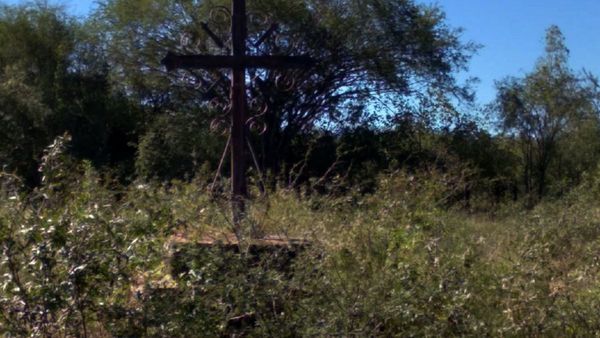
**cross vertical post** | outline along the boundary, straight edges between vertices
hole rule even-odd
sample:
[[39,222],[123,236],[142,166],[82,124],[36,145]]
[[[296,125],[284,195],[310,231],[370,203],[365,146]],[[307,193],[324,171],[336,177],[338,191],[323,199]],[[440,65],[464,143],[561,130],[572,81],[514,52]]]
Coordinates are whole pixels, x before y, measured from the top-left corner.
[[[231,105],[231,179],[232,207],[233,223],[237,228],[245,212],[245,199],[247,195],[247,190],[245,174],[245,144],[246,134],[245,130],[246,114],[246,96],[245,73],[245,65],[242,63],[235,65],[232,69],[232,78],[230,95]],[[232,7],[232,18],[231,23],[233,50],[233,57],[241,59],[245,58],[246,54],[246,39],[247,33],[245,0],[233,0]]]

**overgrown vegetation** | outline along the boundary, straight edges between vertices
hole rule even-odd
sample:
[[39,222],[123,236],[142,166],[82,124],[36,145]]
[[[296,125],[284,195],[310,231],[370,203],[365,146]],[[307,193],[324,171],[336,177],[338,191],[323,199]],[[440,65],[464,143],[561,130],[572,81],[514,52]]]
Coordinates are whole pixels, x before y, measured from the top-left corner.
[[[25,190],[17,177],[3,174],[0,212],[2,257],[0,268],[2,274],[0,331],[7,336],[39,335],[44,336],[190,336],[200,332],[212,336],[244,333],[252,336],[403,335],[587,335],[600,329],[595,314],[598,308],[598,201],[600,173],[587,175],[583,184],[560,201],[541,204],[532,211],[507,206],[493,216],[482,214],[468,215],[448,204],[468,182],[458,167],[441,173],[437,168],[415,174],[400,171],[380,176],[374,194],[308,195],[281,188],[252,205],[248,222],[255,222],[269,233],[308,239],[310,243],[286,269],[269,268],[277,256],[265,255],[250,261],[242,246],[241,253],[207,249],[197,252],[191,244],[207,234],[229,230],[221,202],[210,197],[202,183],[140,184],[122,187],[95,171],[89,164],[73,161],[61,151],[63,138],[47,149],[42,168],[45,183],[31,193]],[[252,325],[232,325],[232,318],[251,314]],[[187,242],[176,240],[184,232]],[[180,249],[177,265],[173,252]]]
[[[250,11],[266,11],[280,24],[278,33],[253,53],[286,53],[291,40],[297,53],[307,53],[321,61],[310,73],[294,74],[297,82],[287,82],[291,73],[271,71],[249,74],[250,112],[264,113],[265,134],[250,130],[253,148],[247,216],[234,246],[225,243],[232,235],[226,177],[215,178],[216,169],[230,164],[221,154],[227,140],[220,127],[229,85],[227,73],[201,71],[166,74],[157,61],[170,49],[192,53],[216,52],[198,23],[208,17],[215,33],[224,36],[229,26],[207,10],[226,1],[136,1],[107,0],[86,20],[75,20],[59,9],[44,5],[0,6],[0,332],[3,336],[86,337],[296,336],[583,336],[598,335],[600,223],[600,115],[598,109],[598,82],[593,74],[569,69],[566,42],[557,26],[548,28],[546,51],[530,74],[498,82],[498,99],[483,110],[473,106],[471,88],[456,81],[455,72],[465,68],[477,45],[461,41],[460,32],[447,26],[442,10],[405,0],[284,1],[248,0]],[[258,249],[249,233],[276,237],[292,244]],[[251,20],[250,40],[266,28]],[[486,113],[493,124],[480,123]]]

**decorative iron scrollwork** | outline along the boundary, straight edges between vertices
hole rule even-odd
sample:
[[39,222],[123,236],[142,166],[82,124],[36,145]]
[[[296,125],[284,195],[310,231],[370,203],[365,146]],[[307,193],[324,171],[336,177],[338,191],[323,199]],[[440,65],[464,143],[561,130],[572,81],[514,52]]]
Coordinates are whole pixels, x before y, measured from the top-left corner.
[[[283,70],[276,75],[269,76],[265,70],[253,75],[249,82],[253,99],[247,105],[247,113],[251,116],[246,119],[245,124],[246,128],[253,133],[264,134],[268,127],[265,118],[270,109],[270,96],[280,92],[291,92],[297,85],[296,72],[289,70]],[[222,36],[219,32],[232,24],[232,14],[230,8],[223,6],[215,6],[208,11],[207,22],[201,22],[201,27],[205,34],[206,40],[198,39],[198,34],[186,32],[180,34],[180,48],[186,50],[220,50],[223,55],[229,55],[232,47],[231,35]],[[279,33],[280,26],[274,22],[270,15],[255,10],[246,12],[247,25],[255,29],[260,26],[265,29],[262,34],[255,34],[247,37],[247,52],[260,53],[266,41],[272,40],[267,49],[275,48],[276,55],[287,55],[300,45],[288,36]],[[210,99],[207,104],[208,108],[213,112],[218,112],[210,124],[210,130],[218,134],[227,134],[232,125],[229,116],[232,106],[224,101],[229,98],[221,97],[219,87],[229,85],[231,79],[223,74],[212,83],[204,76],[188,74],[180,79],[190,84],[196,89],[205,88],[204,98]],[[214,32],[211,27],[215,27],[219,30]]]

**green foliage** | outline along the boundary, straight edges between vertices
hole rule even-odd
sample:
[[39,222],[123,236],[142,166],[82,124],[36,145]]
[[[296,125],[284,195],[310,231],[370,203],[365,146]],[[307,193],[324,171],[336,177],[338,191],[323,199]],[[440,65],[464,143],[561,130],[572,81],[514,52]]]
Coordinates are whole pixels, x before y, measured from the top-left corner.
[[[510,78],[498,83],[497,109],[504,129],[515,138],[521,149],[522,174],[526,193],[531,196],[536,194],[538,199],[546,195],[550,168],[559,165],[558,171],[564,170],[562,160],[569,156],[565,153],[560,153],[562,142],[570,143],[588,133],[590,128],[598,126],[597,109],[594,105],[595,96],[589,79],[572,71],[568,65],[568,50],[563,36],[558,27],[553,26],[548,29],[546,37],[546,54],[538,62],[533,72],[520,79]],[[593,154],[597,154],[596,145],[594,141],[593,144],[581,144],[583,149],[592,149]],[[597,129],[593,133],[599,133]]]
[[[41,182],[37,170],[44,147],[56,137],[68,131],[74,140],[70,151],[75,157],[89,159],[97,167],[109,165],[118,170],[123,177],[131,173],[134,151],[129,142],[134,141],[137,127],[136,109],[129,104],[124,96],[112,90],[109,86],[105,64],[99,50],[91,47],[91,40],[82,25],[65,15],[60,9],[42,5],[27,5],[16,7],[3,6],[0,16],[0,119],[2,123],[0,130],[0,163],[5,171],[15,172],[24,177],[31,187]],[[96,55],[90,55],[92,49]]]
[[282,188],[249,205],[248,220],[268,233],[307,239],[309,245],[294,249],[268,249],[259,255],[249,241],[239,247],[200,246],[193,243],[215,232],[227,231],[227,215],[219,201],[208,195],[201,179],[191,183],[172,182],[169,186],[138,183],[124,189],[106,177],[100,176],[88,163],[75,161],[64,152],[69,137],[65,134],[46,149],[42,167],[44,185],[30,193],[23,192],[18,177],[4,174],[1,181],[0,242],[2,248],[0,300],[0,331],[5,336],[48,335],[129,336],[189,336],[201,331],[213,335],[287,336],[334,335],[386,336],[587,335],[600,329],[595,313],[598,305],[597,288],[598,213],[597,200],[600,191],[597,172],[584,176],[582,185],[562,201],[542,204],[530,212],[510,210],[498,218],[465,214],[452,208],[456,194],[470,184],[461,167],[431,170],[411,174],[400,171],[378,178],[375,194],[302,195]]
[[149,202],[153,196],[136,196],[129,205],[118,205],[115,195],[104,185],[89,163],[76,164],[64,152],[66,137],[60,137],[46,151],[41,168],[43,185],[30,194],[23,193],[18,186],[4,185],[0,216],[2,227],[2,260],[0,264],[2,273],[2,322],[0,328],[5,334],[46,336],[88,334],[98,329],[95,325],[99,315],[125,302],[136,269],[149,269],[160,260],[163,227],[169,222],[163,210]]
[[[470,98],[468,91],[453,78],[453,72],[464,68],[476,46],[459,41],[459,32],[445,25],[443,13],[437,8],[421,6],[411,1],[343,1],[339,2],[259,0],[249,2],[249,53],[254,55],[269,54],[310,55],[318,61],[317,65],[303,72],[288,72],[277,70],[249,70],[248,95],[251,115],[265,110],[266,134],[255,137],[257,156],[264,169],[278,175],[295,164],[280,165],[293,150],[298,138],[310,137],[318,125],[342,126],[367,121],[372,114],[365,107],[376,103],[376,97],[390,102],[396,106],[393,113],[417,110],[426,100],[432,115],[441,114],[440,102],[449,103],[451,97],[466,101]],[[211,8],[229,7],[228,1],[129,1],[111,0],[102,2],[93,17],[94,26],[108,54],[115,86],[124,90],[146,110],[148,121],[160,114],[197,112],[206,116],[204,127],[209,125],[213,112],[208,109],[198,109],[216,101],[227,105],[230,82],[228,73],[222,70],[176,70],[166,77],[159,60],[169,51],[190,54],[228,54],[227,48],[219,49],[201,28],[201,22],[208,21],[213,31],[224,41],[228,41],[230,25],[226,13],[211,12]],[[279,30],[260,47],[253,47],[252,41],[256,41],[267,28],[269,22],[278,22]],[[258,19],[264,16],[268,18],[264,23]]]
[[215,170],[226,143],[214,136],[206,126],[205,121],[206,117],[201,113],[195,112],[190,114],[182,113],[173,114],[159,117],[140,139],[136,161],[136,167],[137,173],[140,177],[151,178],[155,177],[166,181],[177,178],[192,178],[201,168]]
[[53,94],[66,67],[66,61],[73,44],[72,30],[58,11],[54,9],[40,10],[2,6],[0,17],[0,114],[2,127],[0,134],[0,162],[5,170],[15,171],[30,181],[35,181],[36,159],[40,157],[43,149],[52,139],[46,126],[56,104],[56,99]]
[[[169,79],[157,65],[167,48],[187,52],[216,52],[197,24],[218,1],[102,1],[95,16],[82,24],[47,6],[1,7],[0,22],[0,165],[0,336],[113,336],[117,337],[261,336],[586,336],[600,333],[598,276],[600,172],[600,125],[597,113],[597,81],[569,70],[564,39],[557,28],[548,29],[546,55],[528,76],[499,83],[498,107],[507,134],[496,135],[460,115],[451,104],[453,95],[466,100],[470,94],[452,78],[453,72],[463,68],[474,47],[459,41],[459,32],[445,26],[443,12],[408,1],[297,1],[257,0],[248,3],[251,11],[264,10],[280,23],[280,33],[252,53],[288,54],[280,45],[290,38],[299,41],[293,52],[310,54],[321,61],[311,78],[300,74],[293,92],[275,88],[277,72],[260,73],[271,94],[265,99],[256,87],[248,86],[253,99],[268,101],[267,133],[252,136],[261,166],[275,174],[261,192],[254,184],[238,245],[206,245],[207,238],[230,238],[232,227],[223,187],[210,185],[225,139],[209,133],[209,121],[220,112],[206,102],[227,96],[228,79],[218,72],[179,72]],[[244,235],[255,232],[307,240],[298,247],[258,246]],[[539,195],[562,196],[527,209],[506,202],[537,186]],[[370,114],[392,104],[390,124],[374,120]],[[197,91],[197,83],[216,81],[213,93]],[[266,28],[251,19],[250,40]],[[223,36],[229,26],[224,22],[212,22],[214,31]],[[180,33],[194,44],[180,43]],[[385,102],[373,104],[372,93]]]

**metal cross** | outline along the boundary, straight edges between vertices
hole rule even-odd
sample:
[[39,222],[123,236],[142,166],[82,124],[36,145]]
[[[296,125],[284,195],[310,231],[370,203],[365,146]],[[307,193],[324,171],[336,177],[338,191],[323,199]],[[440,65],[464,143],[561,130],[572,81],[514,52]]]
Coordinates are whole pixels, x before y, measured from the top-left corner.
[[[166,56],[161,62],[169,71],[175,69],[195,69],[230,68],[232,80],[230,93],[231,109],[231,199],[234,226],[238,227],[245,211],[245,199],[247,195],[245,153],[246,127],[246,68],[280,69],[303,68],[313,63],[312,58],[305,56],[278,56],[272,55],[252,56],[246,54],[247,25],[245,0],[232,0],[231,23],[231,28],[233,51],[232,55],[180,55],[170,52]],[[202,27],[216,44],[223,47],[222,41],[208,28],[206,24],[202,24]],[[273,24],[254,45],[259,45],[277,29],[277,25]]]

